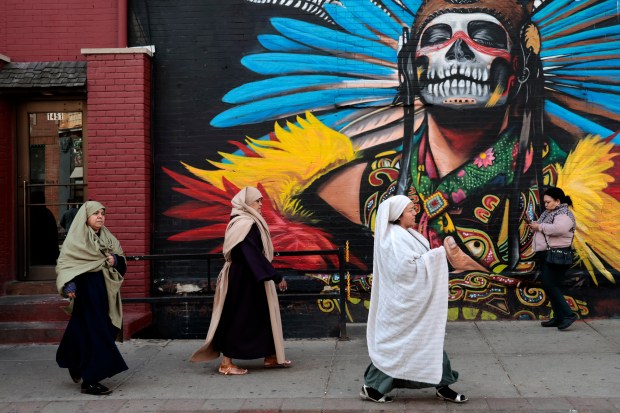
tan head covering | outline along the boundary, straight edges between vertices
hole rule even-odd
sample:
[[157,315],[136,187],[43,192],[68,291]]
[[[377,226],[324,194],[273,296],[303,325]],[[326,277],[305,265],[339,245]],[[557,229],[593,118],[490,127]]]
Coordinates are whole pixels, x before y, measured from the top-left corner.
[[245,202],[248,206],[258,200],[263,198],[262,194],[257,188],[253,187],[245,187],[234,197],[232,201],[233,203],[233,207],[235,207],[235,202],[240,202],[242,196],[246,197],[245,198]]
[[263,253],[268,260],[272,261],[274,251],[268,225],[260,213],[255,209],[249,206],[254,202],[263,197],[260,191],[254,187],[245,187],[233,197],[231,214],[232,218],[226,230],[223,251],[226,260],[230,261],[230,253],[236,244],[244,240],[251,228],[253,224],[256,224],[261,234],[261,238],[263,243]]
[[102,271],[104,276],[108,295],[110,319],[115,326],[120,329],[122,325],[122,306],[120,294],[120,289],[123,279],[120,273],[107,263],[106,253],[116,254],[120,256],[124,254],[119,242],[109,230],[104,226],[100,229],[98,235],[87,223],[88,218],[97,211],[105,208],[102,204],[96,201],[87,201],[81,206],[76,215],[61,249],[56,268],[57,277],[56,284],[59,293],[63,295],[63,288],[67,282],[84,273]]

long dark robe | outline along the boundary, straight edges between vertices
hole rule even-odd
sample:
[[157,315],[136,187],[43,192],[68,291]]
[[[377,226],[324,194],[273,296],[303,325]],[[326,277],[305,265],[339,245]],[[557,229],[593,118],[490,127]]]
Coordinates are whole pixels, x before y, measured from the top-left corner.
[[[85,383],[93,383],[112,376],[128,369],[126,364],[115,343],[119,330],[112,324],[108,312],[108,301],[106,287],[102,271],[85,273],[73,279],[77,288],[71,317],[57,351],[56,359],[60,368],[69,368],[80,373]],[[126,263],[123,257],[117,257],[116,269],[124,275],[126,268]]]
[[260,358],[275,354],[275,349],[264,282],[272,279],[277,283],[282,280],[272,265],[262,253],[262,241],[257,226],[253,225],[246,238],[232,249],[231,257],[232,261],[228,276],[228,288],[221,318],[213,340],[213,346],[216,351],[220,351],[226,357],[238,359],[251,359]]

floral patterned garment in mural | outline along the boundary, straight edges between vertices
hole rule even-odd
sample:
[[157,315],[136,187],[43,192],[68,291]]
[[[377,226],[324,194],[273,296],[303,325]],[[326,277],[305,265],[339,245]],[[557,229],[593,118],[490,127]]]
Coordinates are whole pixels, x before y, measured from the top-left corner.
[[[524,225],[525,216],[535,216],[539,208],[537,189],[532,173],[533,167],[542,167],[545,185],[550,185],[556,182],[557,173],[554,165],[566,160],[566,153],[549,138],[542,165],[533,166],[530,162],[526,163],[527,170],[522,174],[522,181],[526,184],[520,192],[519,207],[520,213],[518,222],[509,222],[508,209],[515,170],[515,156],[518,137],[510,131],[503,133],[497,141],[454,171],[441,178],[430,153],[425,127],[420,127],[414,136],[415,142],[411,159],[411,184],[407,194],[416,205],[419,216],[419,231],[436,247],[442,244],[446,236],[453,236],[464,251],[490,272],[500,273],[509,267],[507,225],[520,225],[520,259],[514,271],[526,273],[533,270],[531,236]],[[394,193],[400,155],[398,150],[380,154],[380,160],[370,163],[365,180],[372,191],[362,194],[363,220],[370,227],[375,208],[382,200]]]

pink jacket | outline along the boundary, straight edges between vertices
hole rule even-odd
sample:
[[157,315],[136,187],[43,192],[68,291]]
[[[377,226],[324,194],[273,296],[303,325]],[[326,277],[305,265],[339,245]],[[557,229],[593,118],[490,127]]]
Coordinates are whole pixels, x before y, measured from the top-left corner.
[[555,248],[569,247],[572,243],[574,233],[570,231],[573,226],[573,222],[568,215],[557,215],[552,224],[548,223],[541,223],[538,231],[534,232],[533,245],[534,251],[543,251],[547,249],[547,246],[544,235],[546,235],[547,241],[550,247]]

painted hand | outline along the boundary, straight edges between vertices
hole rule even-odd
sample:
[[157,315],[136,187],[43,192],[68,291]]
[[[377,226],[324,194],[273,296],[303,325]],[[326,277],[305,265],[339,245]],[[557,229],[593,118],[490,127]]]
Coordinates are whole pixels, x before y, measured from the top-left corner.
[[490,272],[488,270],[474,260],[463,251],[461,249],[456,242],[453,237],[449,236],[444,239],[444,247],[446,251],[448,260],[454,269],[453,272],[470,271]]

